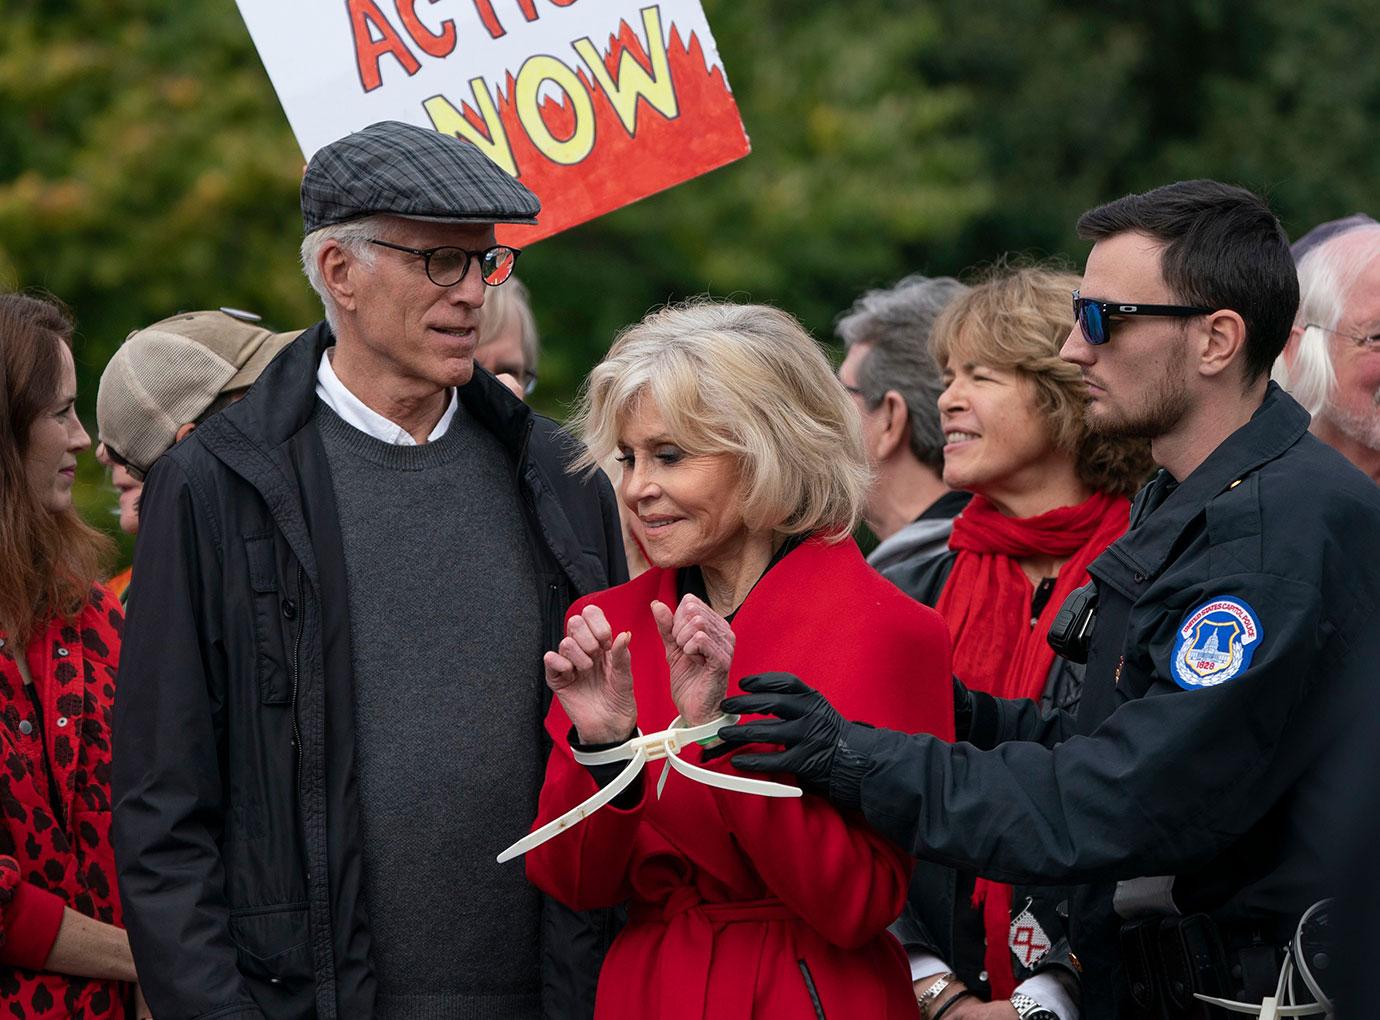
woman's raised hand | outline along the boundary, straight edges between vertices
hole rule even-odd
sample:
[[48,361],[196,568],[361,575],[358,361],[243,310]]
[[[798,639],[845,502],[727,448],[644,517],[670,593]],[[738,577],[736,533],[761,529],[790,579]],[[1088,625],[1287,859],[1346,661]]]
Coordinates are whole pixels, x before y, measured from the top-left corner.
[[603,612],[594,604],[567,620],[567,635],[560,643],[556,652],[547,652],[543,660],[547,684],[556,695],[575,728],[582,744],[620,743],[634,734],[637,718],[629,645],[631,632],[622,632],[615,637]]
[[670,673],[670,694],[684,724],[694,726],[709,722],[722,714],[719,706],[725,695],[735,642],[735,636],[728,622],[703,601],[688,593],[674,612],[662,602],[653,600],[651,607],[664,646]]

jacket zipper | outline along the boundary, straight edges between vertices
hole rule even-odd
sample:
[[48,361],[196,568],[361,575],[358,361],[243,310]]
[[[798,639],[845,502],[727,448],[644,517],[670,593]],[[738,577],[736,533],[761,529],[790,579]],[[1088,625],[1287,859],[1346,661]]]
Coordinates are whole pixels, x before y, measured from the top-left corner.
[[797,962],[803,978],[805,986],[813,1007],[817,1020],[827,1020],[817,989],[807,962],[801,957]]
[[528,486],[524,485],[523,476],[528,457],[528,449],[535,422],[529,419],[520,445],[516,462],[514,479],[520,496],[530,515],[530,526],[534,540],[541,542],[542,538],[540,517]]
[[298,712],[298,700],[300,649],[305,624],[306,606],[303,598],[304,576],[303,569],[299,562],[297,566],[297,590],[299,609],[290,670],[291,682],[292,720],[296,761],[297,788],[299,798],[302,788],[303,754]]
[[527,454],[531,436],[534,429],[535,423],[534,419],[529,418],[527,422],[522,441],[520,445],[517,463],[517,469],[520,475],[522,470],[525,466],[527,459]]

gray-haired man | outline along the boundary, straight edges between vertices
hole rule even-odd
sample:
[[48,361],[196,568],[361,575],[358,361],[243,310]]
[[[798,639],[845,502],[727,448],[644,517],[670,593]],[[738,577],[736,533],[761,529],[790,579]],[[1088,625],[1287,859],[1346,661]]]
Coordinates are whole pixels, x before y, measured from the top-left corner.
[[881,541],[868,562],[903,588],[906,568],[945,550],[953,519],[971,496],[948,489],[942,481],[944,441],[937,402],[943,387],[929,345],[932,326],[945,306],[968,288],[951,278],[910,275],[889,288],[865,292],[835,326],[847,352],[837,375],[859,404],[868,454],[876,475],[863,513],[866,523]]
[[385,121],[331,144],[314,155],[302,183],[303,264],[327,314],[272,363],[246,398],[210,420],[160,460],[147,478],[118,703],[115,834],[123,900],[135,954],[152,976],[145,992],[159,1018],[571,1017],[590,1014],[604,930],[540,897],[519,870],[496,865],[495,851],[527,829],[543,773],[541,654],[559,638],[565,609],[574,598],[625,579],[617,514],[606,478],[572,477],[555,423],[537,416],[473,361],[477,317],[487,289],[505,282],[517,253],[495,243],[494,223],[535,221],[538,200],[470,145],[426,129]]
[[1368,216],[1358,214],[1314,228],[1291,247],[1299,271],[1300,307],[1286,347],[1274,367],[1273,375],[1312,415],[1311,430],[1374,480],[1380,483],[1380,225]]

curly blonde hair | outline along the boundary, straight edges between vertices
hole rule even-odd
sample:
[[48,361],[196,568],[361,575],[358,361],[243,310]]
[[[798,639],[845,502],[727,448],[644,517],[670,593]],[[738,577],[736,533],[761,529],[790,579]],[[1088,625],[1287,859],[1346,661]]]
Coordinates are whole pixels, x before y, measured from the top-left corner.
[[1080,278],[1056,264],[999,263],[979,282],[948,305],[937,320],[930,341],[936,362],[943,367],[954,352],[992,367],[1017,373],[1033,382],[1037,407],[1045,416],[1051,440],[1064,451],[1074,454],[1080,479],[1094,491],[1130,496],[1143,485],[1153,470],[1148,440],[1105,436],[1090,432],[1083,418],[1088,394],[1079,366],[1060,359],[1059,352],[1075,323],[1069,293],[1079,286]]
[[787,535],[819,532],[836,541],[848,535],[858,520],[870,479],[857,410],[836,377],[823,349],[794,317],[776,308],[699,299],[658,309],[620,333],[604,359],[588,376],[569,427],[583,442],[586,450],[574,467],[592,469],[616,451],[621,424],[643,398],[653,400],[678,445],[691,454],[729,453],[737,457],[744,483],[743,517],[749,529],[769,529]]

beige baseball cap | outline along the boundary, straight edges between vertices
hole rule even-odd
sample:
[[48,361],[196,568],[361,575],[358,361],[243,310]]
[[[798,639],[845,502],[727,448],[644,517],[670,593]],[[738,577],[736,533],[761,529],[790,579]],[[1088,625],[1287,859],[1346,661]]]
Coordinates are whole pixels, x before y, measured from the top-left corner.
[[175,442],[177,430],[186,423],[196,422],[221,395],[249,387],[273,358],[303,331],[276,334],[261,326],[259,315],[230,308],[177,314],[131,333],[102,372],[97,399],[98,438],[117,459],[124,462],[141,475]]

